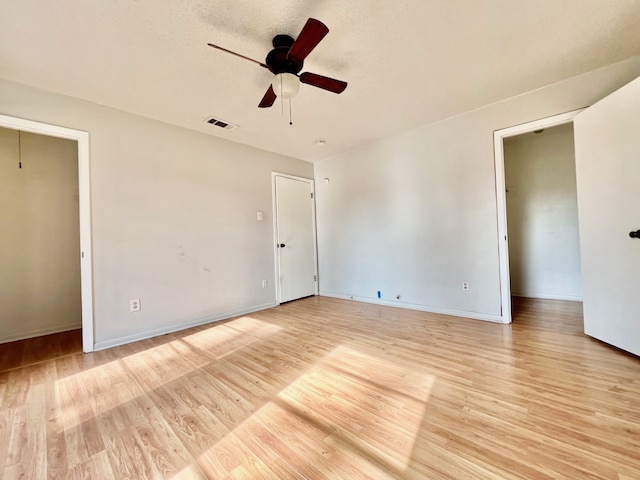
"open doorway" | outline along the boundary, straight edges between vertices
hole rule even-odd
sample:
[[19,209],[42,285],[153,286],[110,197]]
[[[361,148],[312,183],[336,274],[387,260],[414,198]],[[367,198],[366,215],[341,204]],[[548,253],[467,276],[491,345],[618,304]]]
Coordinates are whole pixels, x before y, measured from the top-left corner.
[[[9,155],[7,168],[15,168],[14,174],[26,173],[28,168],[33,170],[19,179],[29,184],[19,194],[17,190],[13,194],[25,196],[21,202],[19,198],[12,198],[15,208],[10,220],[18,222],[2,230],[14,229],[17,236],[22,231],[38,232],[29,238],[23,238],[24,246],[20,255],[8,255],[7,261],[20,263],[20,257],[24,261],[22,271],[17,264],[13,277],[23,276],[30,290],[30,299],[22,299],[18,294],[11,296],[13,300],[47,304],[46,297],[53,297],[61,292],[48,284],[59,282],[63,287],[62,291],[75,285],[76,290],[69,295],[77,301],[79,295],[83,351],[93,351],[94,341],[91,247],[91,231],[88,133],[8,116],[0,115],[0,125],[9,143],[14,140],[14,148],[8,147],[8,152],[16,152],[16,159]],[[72,300],[64,306],[56,309],[64,317],[56,320],[56,325],[44,325],[42,315],[36,313],[22,331],[7,332],[5,341],[64,330],[77,321],[77,307]],[[69,241],[76,257],[61,267],[52,246]],[[63,157],[47,165],[46,158],[52,152],[47,149],[56,150],[56,157],[65,152],[75,154],[71,166]],[[66,229],[65,239],[50,239],[47,234],[59,229],[59,223],[73,224]],[[63,216],[46,210],[46,203],[57,197],[57,206],[68,211]],[[67,173],[73,172],[71,179],[62,172],[56,172],[52,182],[50,177],[56,163],[66,164]],[[71,272],[79,269],[79,278],[70,278],[70,282],[63,281],[54,274],[57,270],[61,276],[75,277]],[[66,184],[67,193],[53,192],[61,181]],[[31,266],[35,261],[45,266],[46,275]],[[37,151],[46,153],[45,159],[32,156]],[[35,238],[40,236],[41,246],[31,245]],[[10,306],[8,302],[2,313],[6,316]],[[11,277],[7,277],[7,288],[11,288]],[[11,188],[18,189],[17,177]],[[74,256],[63,248],[67,257]],[[33,197],[44,197],[33,203]],[[38,288],[45,281],[47,288]],[[8,323],[19,321],[11,317]],[[12,317],[20,316],[18,312],[13,312]],[[20,310],[21,303],[17,302],[16,309]],[[22,152],[23,142],[25,148],[31,150]],[[40,313],[46,310],[46,306],[39,309]],[[62,173],[65,179],[57,178]],[[14,246],[19,245],[14,237]]]
[[4,233],[0,239],[0,262],[2,269],[0,276],[0,343],[67,331],[81,329],[80,253],[77,142],[18,130],[0,128],[0,203],[4,206],[0,212],[0,227]]
[[572,122],[523,134],[504,139],[504,155],[510,278],[511,295],[518,297],[559,300],[582,301],[575,157]]
[[[563,114],[494,132],[501,290],[501,314],[504,324],[512,321],[512,294],[525,297],[564,300],[581,300],[580,252],[579,248],[575,178],[575,156],[573,152],[573,119],[581,110]],[[558,156],[549,154],[549,150],[565,150]]]
[[512,318],[514,322],[523,322],[531,326],[543,324],[548,328],[579,332],[583,330],[582,322],[565,322],[549,325],[540,313],[563,313],[562,318],[578,319],[582,316],[582,282],[581,277],[575,154],[572,122],[503,139],[504,151],[505,183],[509,256],[510,287],[512,298]]

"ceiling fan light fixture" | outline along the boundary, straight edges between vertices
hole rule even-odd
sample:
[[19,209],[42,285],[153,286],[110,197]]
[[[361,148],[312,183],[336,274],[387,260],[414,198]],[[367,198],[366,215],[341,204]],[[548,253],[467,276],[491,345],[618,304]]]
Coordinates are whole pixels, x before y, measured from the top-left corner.
[[272,86],[275,93],[278,97],[285,99],[289,99],[294,97],[298,94],[300,86],[300,79],[295,74],[287,73],[279,73],[272,79]]

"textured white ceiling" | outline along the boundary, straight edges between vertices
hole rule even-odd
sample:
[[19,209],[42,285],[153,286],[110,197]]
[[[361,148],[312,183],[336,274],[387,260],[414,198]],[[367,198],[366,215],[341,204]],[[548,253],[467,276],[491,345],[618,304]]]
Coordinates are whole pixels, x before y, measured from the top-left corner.
[[[1,0],[0,5],[0,76],[272,151],[311,161],[330,157],[393,134],[429,123],[640,54],[640,0],[379,0]],[[256,108],[272,77],[268,70],[206,46],[209,41],[263,62],[274,35],[282,32],[296,37],[308,17],[320,19],[331,31],[307,59],[304,70],[348,81],[348,89],[339,96],[304,84],[293,102],[294,125],[289,127],[287,111],[283,117],[278,100],[271,109]],[[231,133],[202,123],[210,114],[241,126]],[[315,139],[327,140],[323,148],[314,145]]]

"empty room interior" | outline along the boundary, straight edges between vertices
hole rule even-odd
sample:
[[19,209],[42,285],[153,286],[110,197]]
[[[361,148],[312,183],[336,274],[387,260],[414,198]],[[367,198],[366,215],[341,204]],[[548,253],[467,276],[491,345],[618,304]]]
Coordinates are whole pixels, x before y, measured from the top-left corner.
[[640,4],[637,0],[443,1],[367,2],[255,1],[97,2],[24,0],[0,5],[0,479],[640,479],[640,152]]

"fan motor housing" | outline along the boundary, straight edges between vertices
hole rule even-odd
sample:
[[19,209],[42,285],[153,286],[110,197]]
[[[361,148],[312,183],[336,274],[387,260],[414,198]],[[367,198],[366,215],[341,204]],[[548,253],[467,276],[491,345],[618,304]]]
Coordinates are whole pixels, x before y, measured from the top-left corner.
[[288,53],[295,40],[291,36],[281,34],[275,36],[272,41],[273,49],[267,55],[265,62],[271,72],[275,74],[284,73],[288,73],[297,74],[303,69],[304,62],[295,58],[289,58]]

